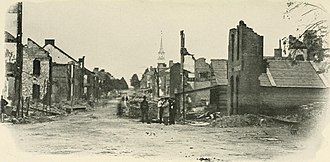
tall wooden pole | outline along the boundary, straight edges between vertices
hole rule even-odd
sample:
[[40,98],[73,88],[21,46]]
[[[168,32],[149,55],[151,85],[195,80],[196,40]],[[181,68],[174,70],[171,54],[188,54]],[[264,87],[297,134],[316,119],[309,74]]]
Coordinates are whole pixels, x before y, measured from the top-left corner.
[[19,112],[20,107],[22,92],[22,73],[23,59],[23,55],[22,36],[22,2],[18,2],[17,9],[17,36],[16,40],[17,44],[16,46],[17,50],[16,59],[16,69],[15,82],[15,86],[16,96],[15,94],[16,100],[16,110],[18,114]]
[[182,30],[180,31],[181,41],[181,47],[180,51],[181,57],[181,71],[182,79],[181,77],[182,85],[182,104],[183,104],[182,108],[183,122],[185,123],[186,116],[185,109],[185,88],[184,71],[184,55],[185,41],[185,37],[184,30]]

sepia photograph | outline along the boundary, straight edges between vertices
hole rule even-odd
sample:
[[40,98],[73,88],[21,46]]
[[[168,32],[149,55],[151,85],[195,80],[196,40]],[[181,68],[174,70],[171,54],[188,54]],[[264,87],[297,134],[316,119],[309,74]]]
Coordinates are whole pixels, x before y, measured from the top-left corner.
[[0,27],[2,31],[0,44],[3,51],[0,63],[0,111],[0,161],[11,162],[39,162],[77,161],[81,162],[102,161],[198,162],[273,161],[287,162],[298,161],[303,162],[330,161],[330,115],[329,104],[330,80],[329,11],[330,3],[324,0],[163,0],[5,0],[0,2]]

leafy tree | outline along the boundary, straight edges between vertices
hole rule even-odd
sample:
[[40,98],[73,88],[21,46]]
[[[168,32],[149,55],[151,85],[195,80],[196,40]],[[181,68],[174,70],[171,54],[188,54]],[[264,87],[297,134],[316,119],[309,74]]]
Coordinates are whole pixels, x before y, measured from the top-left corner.
[[123,76],[119,81],[119,86],[121,90],[123,90],[128,89],[128,85],[125,79],[124,78]]
[[296,25],[296,33],[292,33],[289,37],[283,37],[284,53],[288,55],[288,57],[294,60],[296,59],[297,50],[306,49],[307,51],[307,60],[323,61],[328,44],[327,40],[329,31],[328,30],[328,14],[324,7],[320,4],[315,4],[304,2],[300,2],[288,1],[286,10],[283,16],[283,18],[288,20]]
[[135,88],[133,89],[138,89],[140,86],[140,82],[138,78],[137,74],[133,74],[133,75],[130,81],[131,84],[129,84]]

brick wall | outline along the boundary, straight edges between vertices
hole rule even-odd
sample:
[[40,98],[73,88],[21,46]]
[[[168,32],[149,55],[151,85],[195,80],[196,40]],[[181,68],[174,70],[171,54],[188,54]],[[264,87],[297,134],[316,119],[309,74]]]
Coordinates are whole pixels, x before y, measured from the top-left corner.
[[175,93],[181,92],[182,83],[181,80],[180,71],[180,67],[181,67],[179,63],[175,63],[171,68],[170,66],[170,97],[175,97]]
[[254,113],[256,109],[255,108],[259,106],[259,82],[258,77],[261,75],[263,66],[262,67],[263,51],[263,37],[254,32],[251,28],[247,27],[243,21],[240,21],[238,27],[229,31],[228,61],[228,100],[228,113],[233,114]]
[[222,112],[226,112],[227,110],[227,99],[228,101],[227,94],[227,85],[222,85],[210,90],[210,105],[214,105],[212,106],[216,107],[216,110]]

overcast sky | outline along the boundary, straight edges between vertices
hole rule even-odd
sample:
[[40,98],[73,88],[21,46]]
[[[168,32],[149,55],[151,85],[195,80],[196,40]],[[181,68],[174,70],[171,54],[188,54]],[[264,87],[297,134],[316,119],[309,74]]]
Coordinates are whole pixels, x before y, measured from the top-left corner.
[[229,29],[234,28],[241,19],[257,33],[264,36],[264,55],[273,55],[273,49],[278,47],[278,40],[294,30],[283,18],[286,5],[285,1],[263,0],[239,0],[234,1],[204,0],[179,0],[175,1],[161,0],[117,0],[97,1],[76,0],[72,1],[49,1],[37,3],[31,1],[23,2],[23,39],[31,38],[39,44],[44,45],[44,38],[55,38],[57,46],[75,58],[86,56],[86,66],[91,70],[95,67],[103,68],[118,78],[124,76],[128,83],[131,76],[136,72],[140,77],[145,68],[156,65],[160,42],[160,31],[163,31],[163,44],[167,63],[170,58],[179,63],[180,37],[179,31],[185,29],[186,39],[186,47],[190,53],[194,53],[196,58],[204,57],[208,60],[219,58],[227,58],[228,35]]

